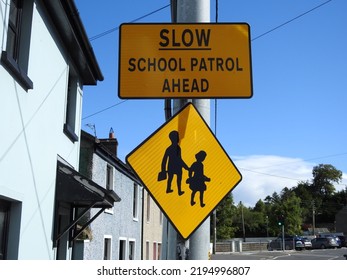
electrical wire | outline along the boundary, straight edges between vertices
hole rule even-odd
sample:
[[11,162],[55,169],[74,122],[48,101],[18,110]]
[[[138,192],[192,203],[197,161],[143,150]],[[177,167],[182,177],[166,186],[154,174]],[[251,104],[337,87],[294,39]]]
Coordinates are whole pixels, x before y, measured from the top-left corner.
[[[289,177],[271,174],[263,172],[256,171],[254,170],[258,168],[249,169],[238,167],[240,169],[245,171],[254,173],[267,176],[279,178],[292,180],[295,181],[302,181],[304,180],[300,179]],[[289,162],[281,164],[274,165],[263,167],[260,168],[266,168],[273,167],[283,165],[288,165],[297,162],[305,161],[303,162],[309,161],[314,159],[318,159],[334,157],[340,156],[347,155],[347,151],[343,153],[336,154],[325,156],[317,157],[308,159],[304,159],[299,161]],[[343,185],[347,186],[346,184],[341,182],[333,185]]]
[[[259,35],[254,38],[250,40],[253,41],[258,39],[282,27],[304,16],[321,7],[333,1],[334,0],[329,0],[325,2],[324,2],[305,12],[281,24],[275,27],[270,30]],[[91,41],[98,39],[118,30],[119,30],[119,27],[115,27],[105,31],[101,33],[91,37],[88,39]],[[138,21],[149,16],[162,10],[172,5],[168,4],[144,15],[129,22],[133,23]],[[218,22],[218,16],[219,12],[218,7],[218,0],[216,0],[216,22]]]
[[129,100],[127,99],[125,100],[124,100],[108,107],[96,112],[91,114],[87,116],[82,118],[82,120],[84,120],[91,117],[101,113],[105,111],[120,105],[125,102]]
[[262,175],[271,176],[269,177],[274,177],[278,178],[291,180],[296,181],[304,181],[301,179],[294,178],[283,176],[277,175],[266,173],[256,171],[240,167],[237,168],[245,171],[254,173]]
[[347,155],[347,152],[343,152],[341,153],[335,154],[323,156],[311,158],[301,160],[297,160],[289,162],[281,163],[274,165],[258,167],[259,168],[253,168],[253,170],[266,168],[280,166],[293,164],[304,161],[310,161],[320,159],[335,157],[346,155]]
[[278,29],[300,18],[321,7],[324,5],[325,5],[332,1],[333,0],[329,0],[325,2],[303,13],[289,20],[266,32],[250,40],[252,41],[256,40]]
[[[90,42],[91,41],[98,39],[107,35],[120,29],[118,28],[120,27],[114,27],[116,28],[112,28],[99,34],[89,38]],[[158,12],[170,6],[170,4],[164,6],[146,14],[129,22],[130,23],[134,23],[153,14]]]
[[[297,16],[273,28],[268,31],[257,36],[250,41],[254,41],[269,34],[282,27],[302,17],[327,4],[333,0],[328,0]],[[268,176],[299,181],[301,180],[289,177],[281,176],[260,172],[253,170],[243,168],[239,168],[246,171]],[[136,22],[168,7],[171,6],[171,2],[170,4],[164,6],[133,20],[129,22],[131,23]],[[117,106],[129,100],[123,100],[123,101],[96,112],[87,116],[82,118],[84,120],[91,117],[101,113]],[[111,33],[118,30],[120,27],[116,27],[101,33],[90,38],[90,41],[98,39]],[[217,100],[215,100],[215,136],[217,133]],[[347,154],[347,153],[341,153],[337,154],[328,156],[312,158],[311,159],[303,160],[304,161],[323,158],[332,157],[343,155]],[[216,0],[215,5],[216,10],[215,19],[216,23],[218,22],[219,10],[218,0]],[[270,167],[290,164],[295,162],[289,162],[291,163],[285,163],[276,165],[266,166]],[[261,168],[266,168],[265,166]]]
[[[278,29],[309,13],[323,6],[332,1],[333,0],[329,0],[309,10],[278,26],[250,40],[254,41]],[[119,29],[119,27],[116,27],[101,33],[90,38],[91,41],[94,40],[98,39]],[[129,23],[133,23],[148,16],[153,14],[170,6],[171,6],[171,4],[167,4],[169,5],[164,6],[145,15],[131,21]],[[92,114],[87,116],[81,119],[85,119],[103,112],[114,107],[119,105],[128,100],[124,100],[126,101],[121,102]],[[216,23],[218,20],[218,12],[219,14],[218,0],[216,0]],[[215,134],[216,132],[216,127],[215,129]]]

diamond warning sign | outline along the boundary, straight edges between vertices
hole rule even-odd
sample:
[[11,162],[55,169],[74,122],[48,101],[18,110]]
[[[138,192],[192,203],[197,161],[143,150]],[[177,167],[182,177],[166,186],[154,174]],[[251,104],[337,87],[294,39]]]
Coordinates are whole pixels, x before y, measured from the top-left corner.
[[150,136],[126,157],[127,162],[138,176],[147,190],[183,238],[188,238],[209,215],[218,204],[241,180],[242,176],[206,123],[196,109],[193,104],[189,103],[172,118]]

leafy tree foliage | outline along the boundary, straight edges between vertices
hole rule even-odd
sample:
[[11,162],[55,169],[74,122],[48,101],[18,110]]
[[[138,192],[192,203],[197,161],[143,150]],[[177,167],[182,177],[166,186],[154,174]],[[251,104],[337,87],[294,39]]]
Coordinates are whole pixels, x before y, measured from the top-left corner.
[[331,165],[329,164],[318,164],[320,165],[314,167],[312,173],[313,174],[312,187],[313,196],[320,197],[328,197],[334,194],[335,190],[333,183],[339,183],[342,179],[342,172]]
[[[216,210],[216,220],[217,236],[217,240],[226,240],[234,237],[235,236],[235,232],[238,228],[233,225],[232,220],[235,215],[236,211],[236,207],[235,207],[232,194],[230,193],[227,197],[223,199],[217,207]],[[211,230],[213,230],[213,225],[211,225]]]
[[343,206],[347,204],[347,187],[343,191],[336,192],[334,184],[342,182],[342,172],[338,170],[333,166],[329,164],[319,164],[312,169],[313,179],[299,182],[296,186],[290,188],[284,187],[280,193],[275,192],[271,195],[266,196],[263,200],[259,199],[254,207],[246,207],[241,204],[235,207],[232,195],[223,200],[217,208],[217,240],[223,240],[235,237],[243,237],[243,228],[245,228],[245,237],[262,236],[276,236],[280,234],[281,228],[278,223],[284,216],[284,221],[286,234],[301,234],[302,230],[306,230],[312,226],[313,214],[317,224],[322,223],[329,223],[333,224],[336,214]]

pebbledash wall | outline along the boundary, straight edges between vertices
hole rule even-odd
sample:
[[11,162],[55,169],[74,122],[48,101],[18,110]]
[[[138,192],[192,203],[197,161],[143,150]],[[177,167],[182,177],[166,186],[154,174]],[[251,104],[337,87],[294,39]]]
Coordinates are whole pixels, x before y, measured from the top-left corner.
[[[121,201],[114,204],[114,207],[106,210],[90,225],[90,236],[83,243],[84,248],[83,259],[90,260],[111,259],[115,260],[122,259],[128,260],[131,259],[140,260],[142,252],[141,250],[142,242],[142,196],[143,192],[139,181],[134,176],[130,170],[122,161],[117,158],[116,154],[104,146],[102,143],[109,140],[100,140],[83,131],[82,130],[81,149],[80,171],[99,185],[114,190],[121,199]],[[96,209],[90,210],[95,213]],[[110,182],[106,183],[108,177]]]

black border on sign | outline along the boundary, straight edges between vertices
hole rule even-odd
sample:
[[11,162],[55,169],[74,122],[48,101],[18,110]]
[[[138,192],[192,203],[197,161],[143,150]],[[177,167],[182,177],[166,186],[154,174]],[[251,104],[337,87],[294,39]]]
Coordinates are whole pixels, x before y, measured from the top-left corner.
[[163,96],[158,94],[158,96],[154,97],[145,97],[140,95],[136,96],[128,97],[122,97],[120,93],[121,75],[120,71],[122,58],[121,55],[121,46],[122,30],[122,26],[127,25],[164,25],[171,25],[169,26],[178,25],[186,25],[191,27],[193,25],[240,25],[240,24],[248,26],[248,35],[249,33],[248,40],[249,48],[250,70],[250,84],[251,92],[250,96],[240,97],[234,96],[236,97],[230,96],[210,96],[192,97],[195,99],[249,99],[253,97],[253,81],[252,60],[251,39],[251,35],[250,26],[247,22],[219,23],[205,23],[199,22],[197,23],[193,22],[191,23],[124,23],[120,25],[119,32],[119,38],[118,42],[119,46],[118,51],[118,97],[121,99],[168,99],[166,98],[182,99],[193,98],[188,96],[182,97]]
[[[166,122],[162,125],[143,141],[132,151],[126,156],[126,163],[130,166],[132,170],[140,180],[142,185],[147,191],[160,209],[164,214],[171,224],[175,229],[185,240],[189,239],[192,234],[201,226],[210,215],[217,207],[221,201],[227,197],[237,186],[242,180],[242,175],[223,147],[214,134],[209,126],[196,108],[193,103],[189,102],[184,106],[174,115]],[[139,175],[136,171],[131,165],[127,159],[138,150],[143,145],[156,134],[165,126],[181,113],[184,110],[191,105],[192,105],[194,109],[198,114],[204,123],[219,145],[234,167],[240,175],[240,179],[234,186],[217,204],[202,220],[198,225],[187,237],[183,237],[181,233],[168,216],[167,214],[158,202],[149,189],[144,183]]]

